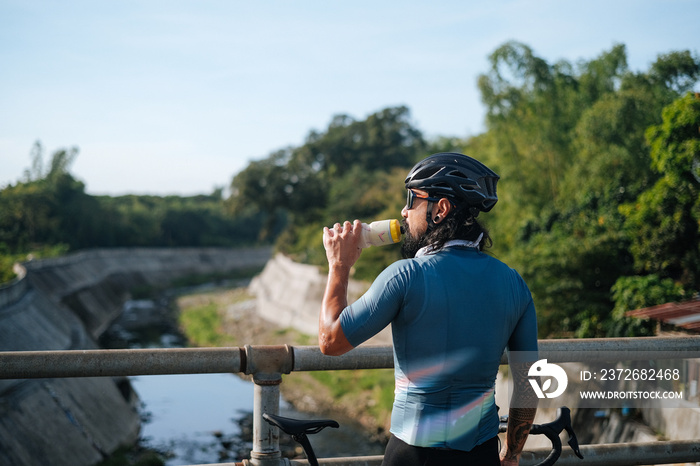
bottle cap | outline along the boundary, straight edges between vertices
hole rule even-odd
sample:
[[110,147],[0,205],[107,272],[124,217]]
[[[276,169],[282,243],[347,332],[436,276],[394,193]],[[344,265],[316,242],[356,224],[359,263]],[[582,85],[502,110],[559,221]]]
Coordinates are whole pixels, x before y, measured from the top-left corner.
[[395,243],[399,242],[401,239],[402,229],[400,225],[398,220],[394,219],[392,219],[390,223],[390,231],[392,242]]

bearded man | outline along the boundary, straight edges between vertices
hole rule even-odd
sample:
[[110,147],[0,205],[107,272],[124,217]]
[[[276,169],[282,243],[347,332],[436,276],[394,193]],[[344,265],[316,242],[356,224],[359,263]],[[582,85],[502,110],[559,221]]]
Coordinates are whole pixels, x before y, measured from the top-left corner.
[[[414,166],[406,178],[407,202],[402,211],[405,235],[402,251],[405,257],[383,270],[366,293],[357,302],[347,305],[347,288],[351,269],[360,255],[361,222],[357,220],[324,228],[323,239],[329,266],[329,275],[319,319],[319,345],[324,354],[339,355],[351,350],[391,324],[392,329],[395,369],[395,393],[391,423],[391,434],[382,465],[387,466],[449,465],[508,466],[517,465],[536,411],[536,399],[527,393],[527,366],[537,359],[537,324],[534,304],[527,285],[516,271],[483,251],[492,244],[488,232],[476,219],[481,212],[489,212],[498,200],[496,189],[499,176],[479,161],[462,154],[440,153],[429,156]],[[499,454],[498,437],[499,417],[495,399],[495,382],[502,355],[507,348],[515,381],[506,443]]]

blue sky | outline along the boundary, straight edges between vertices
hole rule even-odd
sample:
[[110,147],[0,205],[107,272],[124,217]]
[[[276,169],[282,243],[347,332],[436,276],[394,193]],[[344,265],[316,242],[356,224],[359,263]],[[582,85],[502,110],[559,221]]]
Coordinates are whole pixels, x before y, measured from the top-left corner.
[[198,194],[222,187],[251,160],[263,158],[279,148],[302,145],[310,130],[324,130],[333,116],[342,112],[358,119],[389,106],[408,105],[415,126],[428,137],[440,135],[464,137],[482,132],[484,112],[476,84],[478,75],[488,71],[488,55],[508,40],[522,41],[548,62],[590,60],[617,43],[626,44],[630,69],[646,70],[659,54],[687,49],[700,54],[700,3],[696,0],[591,0],[391,1],[248,1],[226,0],[177,1],[143,0],[62,1],[0,0],[0,187],[18,181],[30,163],[30,151],[36,139],[41,141],[47,158],[56,149],[77,146],[80,150],[71,170],[91,194]]

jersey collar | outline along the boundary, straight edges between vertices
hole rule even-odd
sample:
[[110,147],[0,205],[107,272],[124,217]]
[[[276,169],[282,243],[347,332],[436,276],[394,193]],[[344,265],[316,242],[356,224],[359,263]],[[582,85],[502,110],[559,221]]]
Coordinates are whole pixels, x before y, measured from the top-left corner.
[[[483,233],[481,233],[478,238],[474,241],[462,240],[452,240],[448,241],[444,244],[443,248],[454,246],[468,247],[473,248],[478,248],[479,244],[483,237]],[[415,257],[418,257],[426,255],[433,254],[439,251],[441,249],[434,249],[432,245],[428,245],[420,249],[416,252]]]

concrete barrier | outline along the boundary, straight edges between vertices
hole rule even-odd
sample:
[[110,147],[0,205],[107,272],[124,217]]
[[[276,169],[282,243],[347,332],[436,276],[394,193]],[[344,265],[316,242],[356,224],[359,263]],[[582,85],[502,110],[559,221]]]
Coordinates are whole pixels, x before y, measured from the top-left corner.
[[28,281],[24,280],[24,276],[23,276],[9,283],[0,286],[0,309],[8,306],[19,300],[24,295],[27,290]]
[[271,255],[270,247],[241,249],[219,248],[136,248],[101,249],[83,251],[61,257],[24,263],[28,279],[34,287],[43,292],[55,303],[67,305],[78,315],[93,338],[97,338],[121,312],[123,303],[130,295],[131,290],[138,287],[163,286],[178,278],[193,275],[208,275],[253,268],[262,268]]
[[[281,254],[276,254],[267,264],[261,274],[254,278],[249,287],[250,292],[255,295],[257,311],[262,317],[283,327],[290,327],[315,337],[318,333],[318,321],[321,304],[327,280],[327,275],[321,272],[318,267],[295,262]],[[351,280],[348,289],[348,302],[354,302],[367,290],[369,283]],[[391,344],[391,338],[390,327],[386,329],[365,344]]]
[[[270,248],[238,250],[219,248],[193,249],[103,249],[84,251],[53,259],[30,261],[19,266],[22,278],[0,288],[0,351],[73,350],[97,348],[96,339],[119,314],[132,289],[139,286],[165,286],[173,280],[184,276],[218,274],[254,268],[262,268],[270,256]],[[140,422],[136,407],[138,400],[127,378],[100,378],[0,380],[0,464],[72,466],[93,465],[122,445],[133,443],[138,437]]]

